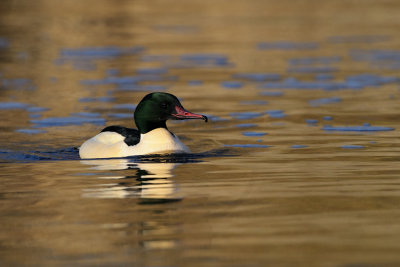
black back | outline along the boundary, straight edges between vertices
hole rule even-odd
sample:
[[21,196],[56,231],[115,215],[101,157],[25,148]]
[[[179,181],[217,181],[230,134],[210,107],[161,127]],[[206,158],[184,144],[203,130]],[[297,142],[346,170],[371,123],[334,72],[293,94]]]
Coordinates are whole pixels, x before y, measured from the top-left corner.
[[125,137],[124,142],[129,146],[133,146],[139,143],[140,139],[140,133],[138,130],[124,127],[120,126],[109,126],[105,128],[100,132],[115,132]]

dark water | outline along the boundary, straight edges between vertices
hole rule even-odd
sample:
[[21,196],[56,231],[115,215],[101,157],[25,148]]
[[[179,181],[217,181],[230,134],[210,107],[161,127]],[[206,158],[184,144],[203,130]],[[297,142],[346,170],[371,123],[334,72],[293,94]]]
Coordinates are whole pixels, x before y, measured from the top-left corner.
[[[400,143],[398,139],[400,98],[399,88],[400,80],[400,3],[396,1],[256,1],[203,1],[22,1],[2,0],[0,4],[0,198],[0,266],[336,266],[400,266],[400,260]],[[211,120],[206,124],[198,121],[172,122],[168,125],[194,153],[189,155],[102,160],[79,160],[77,148],[83,141],[96,134],[106,125],[118,124],[133,127],[132,112],[145,93],[163,90],[177,95],[188,110],[208,115]]]

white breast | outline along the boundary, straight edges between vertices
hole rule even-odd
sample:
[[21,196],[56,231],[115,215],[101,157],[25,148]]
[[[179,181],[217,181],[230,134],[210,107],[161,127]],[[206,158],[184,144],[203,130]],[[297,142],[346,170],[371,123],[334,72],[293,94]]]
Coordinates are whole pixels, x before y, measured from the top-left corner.
[[179,139],[164,128],[157,128],[145,134],[141,134],[139,143],[134,146],[128,146],[124,141],[125,137],[115,132],[102,132],[94,137],[84,142],[81,146],[79,150],[80,157],[83,159],[94,158],[102,158],[123,157],[150,154],[160,154],[178,152],[188,153],[190,151]]
[[167,129],[163,128],[157,128],[145,134],[141,134],[139,144],[132,146],[127,146],[126,155],[134,155],[157,154],[161,153],[182,152],[187,153],[191,151],[179,140],[179,138],[170,133]]

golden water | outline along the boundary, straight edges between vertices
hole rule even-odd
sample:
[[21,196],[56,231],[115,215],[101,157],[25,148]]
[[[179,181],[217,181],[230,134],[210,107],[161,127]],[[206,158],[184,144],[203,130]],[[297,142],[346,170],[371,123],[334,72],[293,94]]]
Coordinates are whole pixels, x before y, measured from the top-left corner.
[[[312,81],[315,73],[291,73],[287,61],[296,58],[341,57],[330,65],[339,70],[331,73],[336,81],[343,81],[347,76],[367,73],[382,76],[400,76],[397,68],[381,68],[376,61],[356,61],[351,58],[351,50],[397,51],[400,47],[400,3],[396,1],[263,1],[259,0],[145,1],[53,1],[0,1],[0,37],[8,40],[6,47],[0,48],[0,102],[18,102],[46,108],[37,118],[24,109],[0,109],[1,164],[0,170],[0,266],[334,266],[400,266],[400,234],[400,145],[398,136],[400,99],[398,82],[366,87],[360,90],[316,90],[270,89],[285,93],[281,96],[259,96],[261,83],[231,78],[237,73],[276,73],[282,75],[281,80],[294,77],[301,81]],[[161,85],[182,99],[183,106],[190,111],[220,117],[206,124],[199,121],[170,123],[169,127],[196,153],[206,153],[200,157],[171,159],[80,161],[72,149],[100,131],[104,126],[92,124],[37,128],[31,120],[65,117],[78,112],[99,113],[108,125],[117,124],[134,127],[132,119],[113,117],[115,104],[137,103],[148,92],[117,90],[113,84],[86,86],[80,81],[103,79],[109,69],[117,69],[120,76],[134,76],[136,69],[166,67],[169,74],[178,78],[165,81],[148,81],[140,85]],[[92,60],[96,66],[75,65],[73,61],[57,63],[62,50],[106,46],[125,47],[141,46],[146,49],[134,55]],[[178,67],[176,60],[183,54],[216,54],[226,56],[228,62],[219,66]],[[323,131],[322,126],[364,125],[392,127],[394,131],[356,132]],[[257,49],[258,43],[279,41],[319,44],[317,49]],[[29,78],[35,89],[6,87],[4,79]],[[232,112],[263,112],[261,116],[245,119],[232,118]],[[308,100],[339,97],[341,102],[312,106]],[[223,88],[221,81],[243,81],[242,88]],[[78,99],[90,97],[114,97],[111,101],[84,102]],[[147,61],[142,58],[157,55],[168,56],[167,62]],[[275,118],[265,114],[266,110],[282,110],[286,116]],[[35,134],[19,133],[17,129],[38,129],[46,132]],[[248,137],[241,134],[248,131],[268,133],[263,136]],[[347,36],[346,42],[331,42],[334,36]],[[257,124],[251,128],[236,127],[244,123]],[[269,147],[231,147],[253,144]],[[348,145],[363,146],[356,149],[342,148]],[[314,124],[306,124],[307,119],[319,120]],[[265,100],[267,104],[244,101]],[[190,81],[203,81],[197,85],[189,85]],[[324,116],[331,116],[334,120],[324,121]]]

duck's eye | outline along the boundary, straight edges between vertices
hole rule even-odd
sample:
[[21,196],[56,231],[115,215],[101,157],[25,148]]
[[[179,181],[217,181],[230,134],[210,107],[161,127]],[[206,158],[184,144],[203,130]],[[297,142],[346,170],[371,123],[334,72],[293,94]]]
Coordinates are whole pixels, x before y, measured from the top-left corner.
[[167,104],[169,103],[162,103],[160,104],[161,108],[166,109],[167,109],[169,105]]

